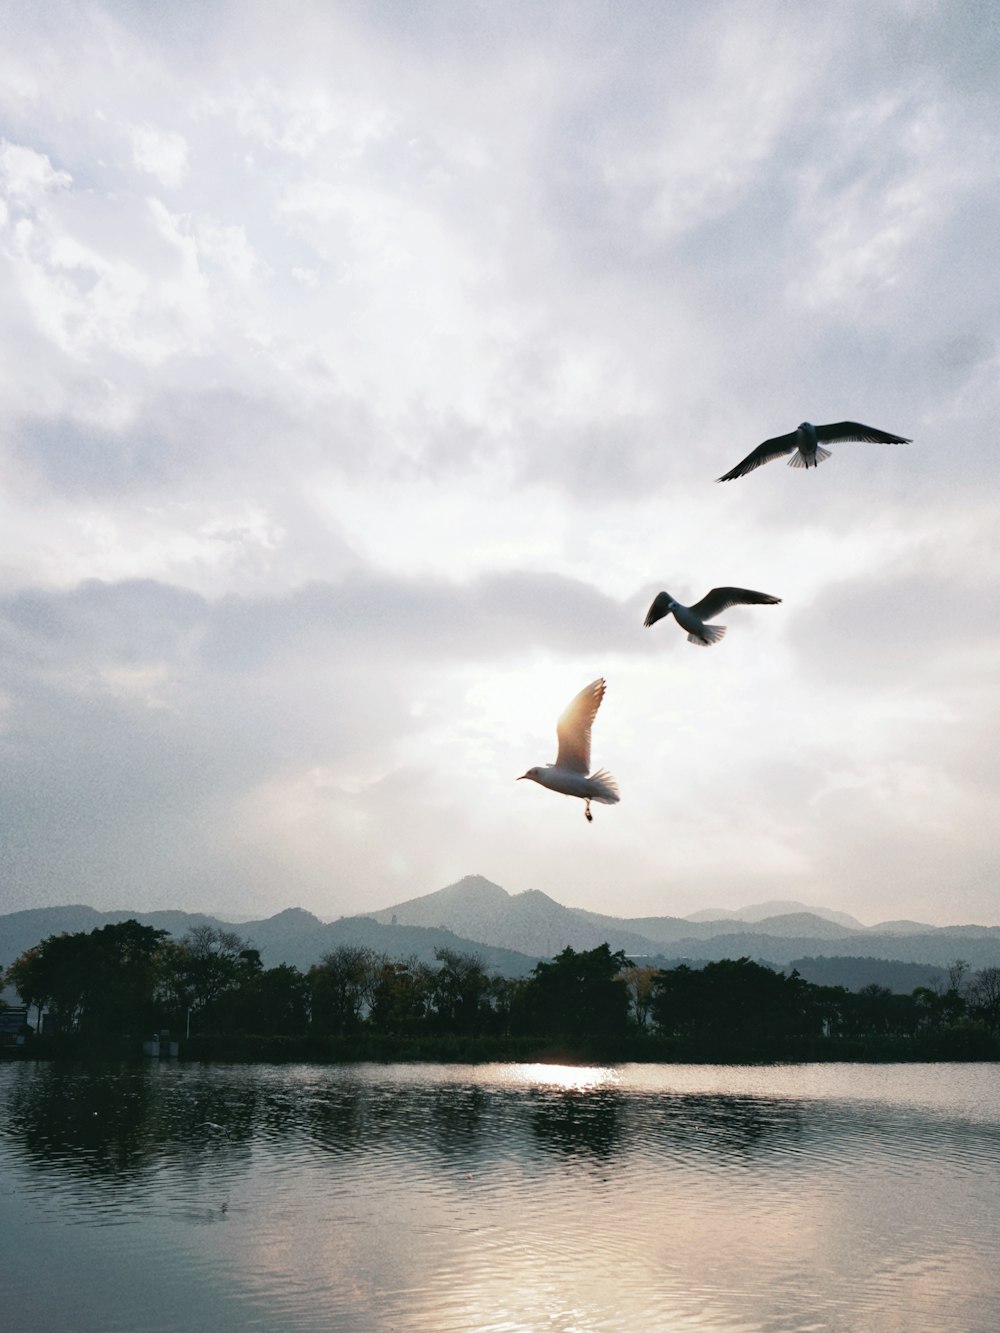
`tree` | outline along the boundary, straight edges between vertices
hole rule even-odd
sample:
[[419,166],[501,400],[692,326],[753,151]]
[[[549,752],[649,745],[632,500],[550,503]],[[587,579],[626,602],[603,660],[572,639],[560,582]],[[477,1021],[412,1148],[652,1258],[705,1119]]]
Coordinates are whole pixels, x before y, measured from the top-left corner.
[[967,987],[967,1000],[969,1009],[973,1017],[984,1023],[992,1032],[1000,1031],[1000,966],[990,966],[982,969],[974,975]]
[[379,969],[386,961],[374,949],[361,945],[342,944],[323,956],[320,961],[309,969],[308,979],[313,1027],[324,1032],[331,1032],[341,1035],[355,1031],[360,1027],[364,1011],[372,1005],[375,984]]
[[960,995],[963,988],[964,979],[969,970],[969,963],[963,959],[954,959],[948,964],[947,973],[947,991]]
[[659,973],[654,981],[653,1016],[661,1031],[671,1035],[750,1040],[759,1037],[810,1033],[822,1031],[822,1018],[809,1001],[809,987],[796,972],[786,975],[742,956],[739,960],[718,960],[696,970],[684,965]]
[[49,999],[50,978],[47,972],[42,945],[38,944],[27,950],[17,958],[7,971],[4,980],[5,984],[13,986],[19,997],[28,1009],[35,1005],[37,1011],[36,1031],[40,1031],[43,1010]]
[[292,1036],[304,1034],[308,1025],[309,1003],[309,982],[296,967],[284,963],[267,970],[250,960],[244,960],[238,983],[221,992],[213,1001],[210,1010],[212,1027],[219,1033]]
[[[966,1001],[956,988],[950,986],[946,990],[936,987],[918,987],[907,998],[912,1008],[912,1027],[936,1029],[952,1027],[966,1015]],[[898,1003],[903,998],[897,996],[891,998]],[[892,1001],[886,1001],[887,1009],[892,1007]],[[891,1024],[883,1029],[891,1030]]]
[[484,971],[480,957],[444,948],[436,948],[435,957],[442,966],[430,977],[430,1004],[441,1031],[461,1035],[473,1035],[479,1032],[492,1014],[488,1001],[489,980]]
[[378,967],[374,981],[371,1006],[368,1022],[374,1030],[384,1033],[399,1035],[413,1034],[419,1031],[427,1015],[430,996],[430,978],[427,970],[413,960],[406,962],[390,962],[384,959]]
[[261,970],[260,956],[238,934],[205,924],[193,927],[177,942],[169,942],[161,957],[159,971],[159,993],[174,1015],[174,1027],[185,1028],[188,1014],[192,1011],[199,1013],[202,1030],[212,1027],[216,1020],[212,1013],[214,1003],[225,991],[238,987],[247,977]]
[[578,953],[568,946],[550,962],[537,964],[523,993],[523,1021],[530,1031],[568,1037],[603,1037],[625,1033],[628,1027],[629,996],[626,988],[618,978],[631,964],[622,950],[612,953],[608,944],[604,943],[592,950]]
[[632,1014],[637,1026],[643,1031],[646,1027],[650,1013],[654,990],[653,983],[659,969],[648,966],[643,967],[632,965],[621,972],[621,979],[627,990]]
[[131,919],[121,923],[107,925],[91,932],[94,972],[85,995],[86,1023],[88,1027],[105,1032],[134,1033],[148,1030],[154,1023],[156,968],[156,957],[168,933]]
[[493,1013],[492,1026],[501,1036],[510,1036],[513,1028],[517,1023],[517,1015],[525,1010],[524,995],[530,983],[526,978],[511,978],[495,975],[489,979],[489,1002]]
[[64,1031],[78,1030],[99,1033],[138,1033],[151,1025],[153,1018],[158,957],[167,933],[131,919],[85,932],[50,936],[16,960],[6,975],[26,1005],[37,1005],[40,1023],[42,1009],[47,1007]]

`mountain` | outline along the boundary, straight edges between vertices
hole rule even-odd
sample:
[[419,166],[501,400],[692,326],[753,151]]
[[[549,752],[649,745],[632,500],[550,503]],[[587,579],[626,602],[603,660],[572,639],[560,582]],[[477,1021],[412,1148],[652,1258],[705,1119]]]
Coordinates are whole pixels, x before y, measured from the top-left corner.
[[[802,913],[783,917],[772,917],[753,922],[727,918],[701,922],[693,922],[685,918],[663,917],[629,918],[624,923],[632,930],[659,943],[675,943],[685,940],[709,940],[738,931],[753,935],[806,935],[817,938],[844,939],[863,932],[864,928],[854,931],[811,913]],[[624,924],[621,919],[590,913],[581,913],[595,922],[603,923],[605,929]]]
[[[240,922],[221,921],[213,916],[175,911],[99,911],[80,905],[25,910],[0,917],[0,964],[7,964],[48,935],[89,930],[131,918],[166,930],[177,939],[194,925],[207,924],[237,933],[259,952],[266,968],[285,962],[305,970],[340,943],[364,944],[390,957],[433,963],[435,949],[445,948],[479,956],[487,970],[511,976],[525,976],[538,960],[551,958],[568,946],[580,952],[606,943],[637,961],[700,962],[745,956],[786,968],[806,960],[822,971],[825,959],[859,959],[933,969],[945,968],[960,957],[974,970],[1000,964],[1000,928],[975,925],[936,928],[909,921],[894,921],[866,928],[845,915],[786,902],[761,903],[748,910],[755,920],[727,916],[696,920],[671,916],[624,918],[567,907],[537,889],[513,895],[482,876],[472,875],[444,888],[371,913],[325,922],[301,908],[288,909],[271,917]],[[803,909],[769,914],[772,908]]]
[[88,907],[74,906],[32,909],[0,916],[0,967],[9,966],[20,954],[51,935],[89,931],[131,919],[166,931],[178,940],[194,925],[208,925],[238,934],[251,947],[259,950],[265,968],[288,962],[304,971],[340,944],[362,944],[397,961],[412,958],[429,965],[435,963],[435,949],[444,948],[479,956],[486,970],[508,976],[526,976],[539,959],[503,946],[492,947],[477,940],[465,938],[447,928],[381,924],[368,917],[343,918],[327,924],[303,909],[289,909],[270,918],[233,923],[208,915],[166,911],[149,912],[124,910],[100,912]]
[[0,916],[0,966],[6,967],[25,951],[51,935],[87,932],[131,919],[138,919],[142,924],[165,930],[177,939],[193,926],[207,924],[233,930],[231,925],[208,915],[173,911],[140,912],[128,910],[101,912],[82,904],[24,910]]
[[632,928],[632,922],[565,907],[537,889],[514,895],[480,876],[469,876],[443,889],[367,915],[376,921],[401,925],[446,926],[457,933],[490,945],[505,947],[548,959],[568,946],[578,951],[592,949],[609,940],[609,931],[614,933],[612,948],[647,953],[655,947],[656,939]]
[[935,929],[924,923],[904,919],[878,923],[869,929],[875,933],[897,935],[923,934]]
[[849,914],[822,907],[810,906],[794,900],[773,900],[751,905],[735,910],[716,908],[710,908],[688,915],[685,919],[692,922],[740,921],[747,922],[760,922],[767,918],[803,913],[820,917],[849,929],[860,930],[866,929],[862,923]]
[[794,968],[805,980],[814,984],[828,986],[841,986],[856,992],[869,985],[885,987],[897,994],[909,994],[919,987],[934,988],[947,986],[947,970],[931,965],[863,957],[830,956],[821,958],[811,957],[792,960],[789,970]]
[[979,928],[993,933],[980,935],[951,935],[941,929],[922,935],[897,936],[863,933],[846,940],[827,940],[805,936],[782,936],[745,932],[716,936],[710,939],[680,941],[672,946],[672,951],[693,962],[710,961],[722,958],[748,957],[786,968],[802,957],[873,957],[881,960],[912,963],[944,968],[957,958],[964,959],[974,971],[989,966],[1000,966],[1000,928]]
[[767,902],[749,910],[758,918],[752,921],[728,917],[703,920],[675,917],[622,918],[563,906],[538,889],[512,895],[482,876],[469,876],[443,889],[369,914],[377,921],[445,926],[468,938],[496,946],[505,945],[529,955],[548,958],[568,945],[578,950],[592,948],[604,942],[636,959],[672,957],[698,961],[745,956],[787,966],[800,957],[875,957],[893,962],[945,967],[958,956],[975,968],[1000,964],[1000,927],[936,927],[906,922],[890,923],[888,928],[867,928],[847,914],[808,910],[766,915],[772,907],[802,907],[801,903]]

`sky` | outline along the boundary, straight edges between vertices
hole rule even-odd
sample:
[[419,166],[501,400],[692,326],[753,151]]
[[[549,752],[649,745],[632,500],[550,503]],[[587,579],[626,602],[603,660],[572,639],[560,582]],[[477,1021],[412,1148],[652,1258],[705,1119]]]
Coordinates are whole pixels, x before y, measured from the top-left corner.
[[[0,15],[0,911],[59,904],[208,911],[238,921],[301,905],[326,920],[391,905],[473,874],[611,915],[674,915],[783,897],[881,920],[1000,924],[998,440],[1000,17],[986,0],[802,3],[392,2],[7,3]],[[580,688],[602,675],[608,690],[593,729],[593,763],[616,776],[623,798],[585,822],[581,803],[515,778],[555,757],[555,719]],[[757,444],[804,421],[858,420],[914,439],[909,446],[843,444],[814,472],[774,462],[738,481],[713,483]],[[723,643],[696,649],[671,619],[645,630],[644,611],[661,588],[689,604],[719,584],[761,589],[783,603],[730,609]]]

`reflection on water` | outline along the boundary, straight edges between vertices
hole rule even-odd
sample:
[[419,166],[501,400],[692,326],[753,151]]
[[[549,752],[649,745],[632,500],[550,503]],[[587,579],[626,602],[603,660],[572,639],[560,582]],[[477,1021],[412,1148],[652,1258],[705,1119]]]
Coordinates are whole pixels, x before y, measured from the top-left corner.
[[583,1330],[993,1330],[998,1289],[993,1273],[1000,1232],[994,1201],[1000,1165],[1000,1068],[993,1066],[622,1067],[585,1069],[554,1066],[75,1066],[20,1063],[0,1066],[0,1240],[5,1314],[22,1333],[228,1329],[388,1331]]

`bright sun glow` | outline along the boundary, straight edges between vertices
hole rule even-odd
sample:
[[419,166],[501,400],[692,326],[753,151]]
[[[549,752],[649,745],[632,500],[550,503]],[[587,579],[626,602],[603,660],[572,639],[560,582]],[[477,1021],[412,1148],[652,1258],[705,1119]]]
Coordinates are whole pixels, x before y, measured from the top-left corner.
[[593,1066],[582,1067],[540,1063],[512,1064],[509,1073],[510,1081],[517,1081],[530,1084],[548,1086],[577,1091],[589,1091],[597,1088],[616,1085],[620,1079],[615,1070],[607,1067]]

